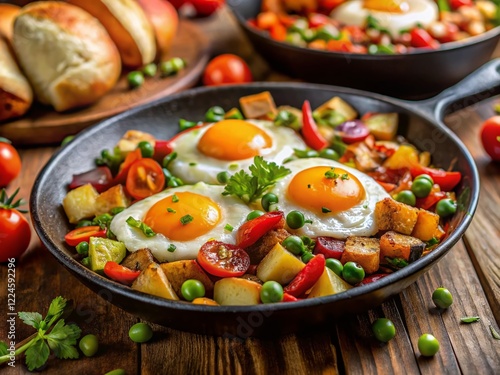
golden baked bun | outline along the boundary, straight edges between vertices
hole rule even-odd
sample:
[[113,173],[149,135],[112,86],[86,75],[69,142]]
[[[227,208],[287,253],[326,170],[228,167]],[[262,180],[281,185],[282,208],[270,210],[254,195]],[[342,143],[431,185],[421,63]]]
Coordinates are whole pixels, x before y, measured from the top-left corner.
[[14,23],[13,45],[20,64],[32,85],[38,100],[45,104],[51,104],[58,112],[88,105],[96,101],[115,86],[121,71],[120,58],[116,47],[99,21],[80,8],[66,3],[53,1],[44,1],[29,4],[22,9]]
[[125,66],[136,68],[149,63],[153,61],[156,55],[156,43],[153,28],[149,20],[143,10],[135,0],[67,0],[67,1],[84,9],[98,19],[104,26],[119,50],[122,62]]
[[19,6],[8,4],[0,4],[0,35],[3,35],[9,42],[12,38],[12,35],[14,20],[18,14],[21,8]]

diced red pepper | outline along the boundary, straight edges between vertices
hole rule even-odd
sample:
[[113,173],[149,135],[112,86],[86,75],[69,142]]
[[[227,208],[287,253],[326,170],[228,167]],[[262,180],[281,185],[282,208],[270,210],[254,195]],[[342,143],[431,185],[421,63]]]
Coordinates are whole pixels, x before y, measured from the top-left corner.
[[262,12],[258,14],[256,21],[257,27],[263,30],[269,30],[276,25],[279,24],[279,20],[277,14],[273,12],[270,11],[266,12]]
[[115,262],[111,261],[107,261],[105,265],[103,270],[105,275],[111,279],[126,285],[131,285],[135,280],[140,275],[141,271],[134,271]]
[[171,140],[156,140],[154,150],[154,154],[153,158],[158,162],[161,163],[165,157],[171,153],[172,153],[173,149]]
[[344,251],[345,247],[345,242],[331,237],[321,236],[316,239],[314,251],[315,254],[323,254],[325,258],[332,258],[340,260]]
[[366,276],[358,285],[366,285],[377,281],[389,275],[390,274],[383,273],[385,274],[374,274]]
[[451,8],[455,10],[461,7],[462,6],[472,6],[472,0],[450,0],[450,4]]
[[106,190],[109,186],[112,180],[112,174],[108,166],[101,166],[91,170],[77,175],[73,175],[72,181],[69,185],[69,189],[74,189],[78,187],[89,183],[100,193]]
[[319,131],[316,123],[313,117],[311,107],[309,101],[305,99],[302,109],[303,121],[302,134],[307,145],[315,150],[320,150],[326,148],[329,144],[327,140],[321,135]]
[[431,176],[435,184],[439,185],[442,191],[452,191],[455,186],[457,186],[461,179],[461,173],[457,171],[450,172],[443,170],[420,166],[415,166],[411,168],[411,174],[413,178],[423,174],[427,174]]
[[306,265],[284,289],[284,293],[285,292],[295,297],[299,297],[312,287],[316,283],[323,273],[325,269],[326,262],[325,258],[323,254],[318,254],[313,257]]
[[395,189],[397,185],[392,183],[383,182],[381,181],[377,181],[377,183],[383,187],[385,191],[389,193],[390,192]]
[[265,234],[269,231],[277,228],[284,218],[284,213],[280,211],[271,211],[261,216],[246,222],[242,225],[239,228],[236,235],[236,245],[243,248],[246,248],[252,245],[256,242]]
[[414,28],[410,31],[411,39],[411,46],[418,48],[426,48],[435,49],[439,48],[439,43],[425,30],[421,28]]
[[283,298],[282,302],[294,302],[299,300],[299,299],[295,297],[288,293],[284,292]]
[[278,23],[277,23],[270,28],[270,35],[272,39],[279,41],[285,41],[287,36],[287,31],[286,27]]
[[436,191],[432,192],[431,190],[431,192],[427,197],[423,198],[417,198],[416,203],[416,207],[428,210],[436,204],[447,196],[445,192],[440,191]]
[[106,237],[106,229],[101,229],[100,226],[86,226],[78,228],[71,231],[65,235],[65,241],[68,245],[72,246],[76,246],[80,243],[85,241],[88,242],[91,237],[99,237],[103,238]]

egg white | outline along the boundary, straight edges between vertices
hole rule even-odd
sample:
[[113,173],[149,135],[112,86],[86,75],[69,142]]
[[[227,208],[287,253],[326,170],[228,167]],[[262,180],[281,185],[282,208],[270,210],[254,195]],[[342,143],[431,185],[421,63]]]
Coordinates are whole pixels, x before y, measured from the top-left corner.
[[399,35],[401,30],[411,29],[419,24],[425,27],[438,20],[439,13],[438,8],[435,2],[431,0],[407,0],[410,9],[404,13],[400,13],[384,12],[363,8],[363,0],[352,0],[344,3],[335,8],[331,14],[332,18],[346,25],[360,26],[363,27],[369,14],[379,22],[380,26],[388,30],[394,39]]
[[[285,166],[293,172],[278,182],[272,191],[279,197],[278,209],[287,213],[293,210],[301,211],[305,215],[306,219],[312,220],[312,224],[306,224],[300,229],[290,231],[300,235],[306,235],[310,237],[325,236],[330,236],[340,239],[344,239],[350,236],[371,236],[377,233],[377,227],[375,222],[374,211],[376,203],[389,195],[374,179],[359,171],[332,160],[320,158],[310,158],[306,159],[299,159],[286,163]],[[349,209],[342,212],[318,213],[311,211],[290,200],[287,193],[290,182],[296,174],[303,170],[319,166],[324,166],[340,168],[358,178],[365,190],[366,194],[364,199],[357,205]],[[326,207],[329,205],[325,202]]]
[[[123,242],[129,251],[133,252],[147,247],[160,262],[191,259],[195,259],[201,246],[212,238],[230,244],[234,244],[236,230],[242,223],[246,221],[246,217],[251,210],[237,198],[222,195],[223,187],[210,185],[201,182],[194,185],[187,185],[169,189],[137,202],[114,217],[110,226],[111,231],[115,234],[118,240]],[[195,239],[187,241],[173,241],[159,233],[152,237],[146,237],[142,231],[127,224],[126,221],[131,215],[134,219],[142,221],[150,208],[159,201],[178,192],[192,192],[209,198],[218,204],[221,212],[221,218],[218,224],[211,230]],[[177,248],[173,253],[166,250],[172,243]],[[224,228],[227,223],[236,229],[231,232]]]
[[[180,135],[173,143],[173,149],[178,155],[176,159],[170,164],[169,169],[174,175],[180,178],[186,183],[195,183],[201,181],[211,184],[218,184],[216,175],[220,172],[227,171],[231,174],[242,169],[247,169],[253,162],[253,157],[246,159],[234,161],[221,160],[207,156],[200,152],[197,147],[198,143],[203,135],[213,124],[200,128]],[[306,145],[300,136],[292,129],[274,125],[271,121],[251,120],[244,120],[257,126],[265,131],[272,139],[273,145],[269,148],[262,149],[259,154],[267,160],[280,164],[286,159],[294,154],[293,148],[301,149],[305,149]]]

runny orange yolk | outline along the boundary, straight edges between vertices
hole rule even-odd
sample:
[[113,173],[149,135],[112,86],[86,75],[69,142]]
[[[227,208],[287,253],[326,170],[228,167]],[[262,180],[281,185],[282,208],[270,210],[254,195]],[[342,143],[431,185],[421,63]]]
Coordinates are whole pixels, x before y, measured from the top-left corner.
[[405,13],[409,11],[409,5],[407,1],[401,0],[364,0],[363,5],[364,8],[372,10],[384,12],[399,13]]
[[260,150],[272,147],[272,138],[263,130],[257,126],[248,122],[241,120],[234,119],[232,120],[225,120],[218,122],[211,126],[203,135],[199,141],[197,146],[199,151],[208,156],[221,160],[233,161],[251,158],[260,154]]
[[211,199],[205,196],[189,192],[180,192],[159,201],[150,208],[143,220],[144,223],[152,228],[156,233],[160,233],[169,239],[177,241],[186,241],[194,239],[212,230],[219,222],[221,218],[221,214],[219,206]]
[[291,200],[292,200],[304,208],[317,212],[339,212],[347,210],[360,203],[365,198],[365,189],[357,178],[353,175],[342,169],[323,166],[318,166],[303,170],[295,175],[291,181],[288,188],[288,194]]

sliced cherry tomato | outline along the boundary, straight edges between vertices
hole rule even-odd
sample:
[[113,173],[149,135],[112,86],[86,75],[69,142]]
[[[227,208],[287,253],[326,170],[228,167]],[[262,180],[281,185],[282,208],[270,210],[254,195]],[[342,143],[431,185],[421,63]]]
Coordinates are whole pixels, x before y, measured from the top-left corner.
[[310,28],[317,28],[331,23],[331,18],[323,14],[315,13],[311,13],[313,14],[310,14],[308,19]]
[[125,159],[123,163],[121,164],[119,172],[115,177],[112,183],[112,185],[123,184],[125,184],[130,166],[136,161],[142,159],[142,155],[141,150],[138,148],[128,154]]
[[340,260],[344,251],[345,247],[345,242],[331,237],[321,236],[316,239],[314,251],[315,254],[323,254],[325,258],[334,258]]
[[23,202],[20,200],[13,202],[18,190],[15,192],[9,200],[4,190],[1,191],[0,198],[0,263],[6,262],[11,258],[18,258],[25,252],[29,245],[31,237],[31,231],[29,223],[22,213],[16,209]]
[[186,2],[191,3],[199,16],[209,16],[215,12],[217,10],[225,3],[225,0],[186,0]]
[[451,8],[455,10],[461,7],[462,6],[472,6],[472,0],[450,0],[450,4]]
[[265,234],[271,230],[276,228],[284,222],[284,213],[280,211],[271,211],[256,218],[248,221],[241,225],[238,230],[236,236],[236,243],[238,247],[246,248],[252,245],[260,239]]
[[253,82],[252,74],[248,65],[242,58],[232,54],[223,54],[216,57],[210,61],[205,69],[203,76],[203,82],[205,86],[214,86],[227,84],[246,83]]
[[105,265],[103,270],[105,275],[111,279],[126,285],[131,285],[138,276],[140,275],[141,271],[134,271],[115,262],[111,261],[107,261]]
[[106,229],[101,229],[100,226],[86,226],[78,228],[71,231],[65,235],[65,241],[68,245],[73,246],[77,246],[81,242],[85,241],[88,242],[91,237],[102,237],[102,238],[106,237]]
[[98,192],[102,192],[106,190],[110,185],[110,184],[113,179],[112,174],[108,166],[101,166],[80,174],[73,175],[71,183],[69,185],[69,189],[74,189],[80,186],[87,184],[91,184]]
[[439,44],[426,30],[419,28],[414,28],[410,31],[411,41],[411,46],[418,48],[426,48],[435,49],[439,48]]
[[19,155],[17,151],[10,143],[10,141],[4,138],[0,138],[0,187],[4,187],[6,186],[19,175],[21,168],[21,160]]
[[485,121],[482,126],[481,133],[481,138],[483,147],[490,157],[495,161],[500,161],[500,116],[493,116]]
[[153,159],[145,158],[136,161],[130,166],[126,181],[126,189],[129,194],[136,199],[143,199],[159,192],[164,189],[165,181],[165,177],[161,165]]
[[325,258],[323,254],[318,254],[313,257],[306,265],[284,289],[284,293],[285,292],[295,297],[299,297],[305,293],[309,289],[314,286],[314,285],[324,272],[325,268],[326,262]]
[[210,274],[219,277],[239,277],[246,273],[250,265],[250,256],[240,247],[224,243],[219,241],[209,241],[202,246],[198,252],[197,261],[204,270]]
[[443,170],[420,166],[415,166],[411,168],[411,174],[413,178],[414,178],[422,174],[427,174],[431,176],[435,184],[439,185],[442,191],[450,191],[460,182],[461,178],[461,173],[456,171],[454,172],[448,172]]
[[327,140],[323,137],[319,131],[316,123],[313,117],[311,107],[309,101],[305,100],[302,107],[303,125],[302,130],[302,134],[307,145],[315,150],[320,150],[326,148],[329,144]]
[[346,121],[338,126],[335,130],[339,131],[341,136],[344,143],[350,144],[362,141],[367,138],[370,133],[368,128],[362,121],[358,120],[349,120],[351,121]]

